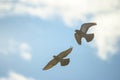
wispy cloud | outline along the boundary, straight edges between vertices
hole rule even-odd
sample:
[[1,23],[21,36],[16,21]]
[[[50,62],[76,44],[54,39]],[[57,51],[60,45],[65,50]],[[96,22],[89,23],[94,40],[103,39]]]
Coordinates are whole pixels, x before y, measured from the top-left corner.
[[94,29],[95,35],[95,44],[98,49],[98,55],[101,59],[105,60],[117,53],[117,52],[119,49],[119,45],[117,45],[117,43],[120,37],[120,28],[119,24],[120,16],[119,17],[120,11],[116,11],[118,12],[113,12],[109,14],[101,14],[95,17],[94,20],[95,21],[97,22],[98,26]]
[[36,80],[33,78],[25,77],[25,76],[15,72],[11,71],[9,72],[7,77],[0,77],[0,80]]
[[23,59],[29,61],[32,59],[31,49],[28,43],[24,42],[19,42],[13,39],[3,40],[5,39],[1,40],[0,45],[0,53],[6,55],[12,55],[18,53],[20,53],[16,55],[22,56],[20,57]]
[[1,37],[0,46],[0,50],[1,54],[5,54],[5,55],[9,54],[13,54],[17,52],[15,51],[18,51],[18,47],[17,49],[18,45],[18,44],[15,40],[11,39],[6,40],[2,38]]
[[19,50],[20,48],[21,57],[26,60],[31,60],[32,57],[31,52],[30,46],[26,43],[22,43],[21,45],[20,43]]
[[[65,22],[65,23],[69,25],[73,24],[73,21],[82,20],[86,20],[86,15],[89,14],[95,15],[98,14],[106,12],[109,12],[117,9],[118,7],[119,9],[119,3],[120,1],[118,0],[112,1],[114,0],[105,0],[107,1],[101,0],[78,0],[80,1],[76,0],[64,0],[66,1],[62,0],[58,1],[59,0],[50,0],[52,1],[46,0],[28,0],[30,1],[24,0],[16,0],[16,2],[12,1],[5,1],[3,2],[1,1],[0,11],[6,12],[7,10],[7,16],[9,12],[11,14],[9,15],[16,14],[18,15],[23,14],[27,14],[40,17],[41,18],[49,18],[51,16],[56,15],[54,14],[61,16],[61,17]],[[6,15],[5,12],[4,15]]]
[[[100,30],[96,30],[95,33],[96,35],[95,44],[98,50],[98,55],[101,59],[105,60],[108,59],[108,55],[110,54],[114,55],[116,53],[117,49],[116,47],[118,47],[117,45],[117,41],[120,36],[120,28],[118,27],[120,19],[120,15],[118,15],[120,11],[120,0],[58,0],[60,1],[56,0],[19,0],[14,1],[12,0],[7,0],[9,1],[0,2],[0,15],[4,16],[9,15],[15,15],[13,14],[20,15],[27,14],[33,16],[40,17],[38,18],[46,19],[54,16],[55,15],[60,16],[61,19],[69,26],[74,26],[77,21],[81,21],[85,22],[89,21],[93,21],[97,22],[98,26],[96,27]],[[88,17],[86,17],[90,15],[92,15],[92,19],[88,19]]]

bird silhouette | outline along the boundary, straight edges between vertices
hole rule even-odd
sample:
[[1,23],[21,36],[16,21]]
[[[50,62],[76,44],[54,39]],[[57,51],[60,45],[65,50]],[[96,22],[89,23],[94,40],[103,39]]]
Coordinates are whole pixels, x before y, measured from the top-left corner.
[[73,48],[71,46],[70,48],[62,52],[56,56],[52,56],[55,57],[49,62],[48,63],[43,69],[43,70],[47,70],[51,68],[57,64],[59,61],[61,65],[61,66],[65,66],[69,64],[70,60],[69,58],[63,59],[65,57],[70,53],[71,53],[71,52]]
[[89,34],[86,34],[89,28],[92,26],[96,25],[96,23],[84,23],[83,25],[82,23],[80,30],[75,30],[76,34],[75,32],[75,38],[78,44],[81,45],[81,39],[84,38],[85,38],[87,42],[89,42],[93,40],[94,36],[94,34],[93,33]]

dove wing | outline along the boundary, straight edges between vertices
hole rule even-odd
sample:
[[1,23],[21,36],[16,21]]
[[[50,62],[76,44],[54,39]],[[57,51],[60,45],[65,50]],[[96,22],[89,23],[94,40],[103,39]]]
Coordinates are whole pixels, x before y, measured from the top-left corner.
[[81,27],[81,29],[80,30],[85,33],[86,33],[91,26],[96,25],[96,23],[84,23]]
[[47,70],[51,68],[56,65],[59,61],[58,61],[54,59],[53,59],[49,62],[48,63],[43,69],[43,70]]
[[58,55],[57,56],[61,58],[63,58],[67,56],[72,50],[72,47],[62,52]]
[[81,44],[81,40],[82,36],[81,36],[76,33],[75,34],[75,38],[78,44]]

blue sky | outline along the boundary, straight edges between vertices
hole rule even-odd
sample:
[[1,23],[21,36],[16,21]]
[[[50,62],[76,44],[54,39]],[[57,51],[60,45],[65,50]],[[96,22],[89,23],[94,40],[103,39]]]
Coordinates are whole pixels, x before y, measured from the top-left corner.
[[[62,80],[116,80],[120,80],[120,54],[119,47],[120,49],[119,42],[120,34],[119,29],[120,31],[119,22],[120,17],[119,14],[120,13],[119,6],[119,0],[114,0],[116,1],[111,0],[103,1],[105,0],[98,1],[100,0],[91,0],[91,4],[88,0],[82,0],[78,1],[76,0],[66,1],[62,0],[57,2],[56,0],[49,1],[47,0],[43,0],[39,1],[35,0],[30,0],[29,2],[26,0],[9,0],[11,1],[5,0],[7,1],[0,1],[0,58],[0,80],[57,80],[55,79]],[[98,26],[91,27],[89,33],[94,32],[95,36],[94,40],[88,43],[82,38],[82,45],[77,44],[74,38],[74,34],[76,29],[80,29],[80,26],[85,22],[96,22]],[[58,64],[51,69],[46,71],[42,70],[45,65],[53,58],[53,55],[56,55],[73,46],[73,50],[70,55],[66,56],[71,60],[69,65],[62,67]]]

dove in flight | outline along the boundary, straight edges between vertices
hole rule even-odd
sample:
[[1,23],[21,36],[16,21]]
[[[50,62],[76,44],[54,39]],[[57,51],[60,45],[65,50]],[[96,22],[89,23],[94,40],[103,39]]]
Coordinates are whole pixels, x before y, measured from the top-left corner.
[[93,33],[89,34],[87,34],[88,29],[92,26],[96,25],[96,23],[84,23],[83,25],[82,23],[80,30],[75,30],[75,38],[78,44],[81,45],[81,39],[84,38],[85,38],[87,42],[89,42],[93,40],[94,36],[94,34]]
[[65,66],[69,64],[70,60],[69,58],[64,59],[64,57],[66,57],[70,52],[71,54],[72,48],[71,46],[70,48],[62,52],[56,56],[53,56],[53,59],[49,62],[48,63],[43,69],[43,70],[47,70],[51,68],[56,65],[56,64],[60,62],[61,66]]

